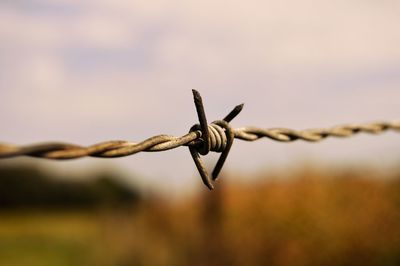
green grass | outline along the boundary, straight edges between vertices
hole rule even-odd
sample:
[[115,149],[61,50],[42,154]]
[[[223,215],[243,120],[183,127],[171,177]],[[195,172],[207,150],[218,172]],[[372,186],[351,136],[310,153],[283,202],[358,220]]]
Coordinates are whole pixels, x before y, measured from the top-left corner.
[[89,249],[83,245],[74,243],[74,241],[62,240],[50,237],[34,236],[25,237],[23,236],[14,238],[8,237],[0,239],[0,260],[2,265],[13,266],[48,266],[87,265],[88,259]]
[[97,265],[93,260],[94,247],[96,242],[97,229],[95,216],[77,213],[60,213],[56,214],[42,213],[8,213],[0,216],[0,261],[1,265],[14,266],[53,266],[76,265],[76,266]]

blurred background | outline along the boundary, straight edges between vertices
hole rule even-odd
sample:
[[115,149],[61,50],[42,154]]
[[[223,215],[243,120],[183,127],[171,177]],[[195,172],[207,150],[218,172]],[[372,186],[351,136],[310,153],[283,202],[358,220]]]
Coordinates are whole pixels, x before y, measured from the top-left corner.
[[[343,0],[331,1],[200,1],[161,1],[89,0],[77,2],[61,0],[2,0],[0,4],[0,142],[26,144],[53,140],[88,145],[107,140],[139,141],[158,134],[184,135],[197,120],[190,89],[198,89],[202,94],[209,122],[222,118],[237,104],[246,103],[243,112],[232,122],[232,126],[286,127],[297,129],[331,126],[344,123],[399,119],[400,79],[400,3],[394,0],[376,1]],[[209,192],[203,186],[187,149],[182,148],[160,153],[142,153],[118,159],[100,159],[88,158],[61,162],[27,158],[0,160],[0,265],[340,265],[400,265],[400,143],[398,133],[388,132],[378,137],[365,134],[349,139],[329,139],[317,144],[298,142],[287,144],[262,139],[254,143],[235,141],[215,191]],[[210,155],[204,158],[211,168],[218,156]]]

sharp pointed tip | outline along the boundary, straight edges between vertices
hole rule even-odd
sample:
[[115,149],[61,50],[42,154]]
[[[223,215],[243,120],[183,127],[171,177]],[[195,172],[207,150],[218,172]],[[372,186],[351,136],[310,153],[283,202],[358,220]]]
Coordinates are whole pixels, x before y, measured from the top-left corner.
[[[204,168],[200,173],[202,180],[204,184],[209,190],[213,190],[214,188],[213,183],[212,185],[212,180],[210,178],[208,174],[205,170]],[[203,171],[204,169],[204,173]]]
[[244,103],[237,105],[236,108],[241,111],[243,109],[244,105]]
[[230,122],[242,111],[244,105],[242,102],[242,104],[235,106],[235,107],[223,120],[229,123]]
[[199,96],[200,94],[197,90],[193,89],[192,88],[192,92],[194,96]]
[[217,180],[219,173],[217,173],[213,171],[212,174],[212,180],[215,181]]
[[193,89],[192,90],[193,96],[196,102],[197,101],[202,101],[202,98],[200,94],[197,90]]

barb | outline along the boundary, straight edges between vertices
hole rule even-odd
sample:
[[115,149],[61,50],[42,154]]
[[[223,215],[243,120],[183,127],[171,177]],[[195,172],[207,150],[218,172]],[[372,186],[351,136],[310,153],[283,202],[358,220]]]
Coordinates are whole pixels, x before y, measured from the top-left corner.
[[208,173],[201,159],[200,154],[204,155],[208,154],[210,150],[213,151],[222,153],[216,164],[212,173],[212,179],[216,180],[226,160],[234,140],[234,133],[228,122],[230,121],[240,113],[244,104],[236,106],[223,120],[214,121],[211,125],[207,125],[204,108],[200,94],[195,90],[193,90],[194,101],[196,106],[196,111],[197,111],[200,124],[195,124],[190,130],[190,132],[201,129],[202,136],[200,140],[199,144],[189,146],[189,150],[202,179],[203,183],[211,190],[214,188]]
[[338,137],[340,138],[349,137],[359,133],[378,134],[390,130],[400,132],[400,121],[394,122],[378,122],[362,124],[349,124],[323,129],[316,129],[296,130],[284,128],[272,128],[244,127],[233,129],[228,123],[243,109],[243,104],[237,106],[222,120],[216,120],[208,126],[200,94],[194,90],[193,91],[196,107],[200,124],[196,125],[191,128],[190,132],[180,137],[168,135],[159,135],[151,137],[141,142],[135,142],[119,140],[103,142],[86,147],[73,144],[56,142],[50,143],[42,143],[23,146],[19,146],[10,144],[0,143],[0,159],[11,158],[22,156],[28,156],[41,158],[62,160],[79,158],[87,156],[93,157],[110,158],[127,156],[135,154],[139,152],[157,152],[169,150],[182,146],[188,146],[198,169],[203,179],[203,182],[211,189],[213,188],[211,181],[200,160],[200,154],[204,155],[211,151],[218,152],[222,152],[220,159],[217,163],[212,175],[214,180],[216,179],[228,154],[234,138],[246,141],[254,141],[264,138],[282,142],[292,142],[297,140],[301,140],[311,142],[317,142],[330,137]]

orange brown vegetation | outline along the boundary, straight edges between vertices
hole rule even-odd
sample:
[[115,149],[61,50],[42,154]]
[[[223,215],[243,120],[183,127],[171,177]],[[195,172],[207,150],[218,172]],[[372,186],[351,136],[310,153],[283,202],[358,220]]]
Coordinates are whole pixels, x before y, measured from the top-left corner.
[[[164,258],[158,262],[170,265],[400,265],[400,183],[395,179],[383,179],[371,173],[355,172],[342,173],[335,175],[304,170],[293,178],[283,180],[278,177],[269,181],[242,185],[230,184],[223,186],[229,176],[212,192],[205,192],[200,196],[184,203],[165,204],[161,202],[154,202],[142,210],[143,228],[148,229],[148,235],[143,236],[152,255],[146,258]],[[131,252],[140,252],[140,248],[136,247]]]
[[[53,241],[63,248],[70,247],[68,258],[75,252],[81,256],[73,261],[74,265],[326,265],[400,265],[400,178],[385,178],[371,171],[354,171],[330,173],[308,170],[299,172],[291,177],[284,176],[262,177],[262,181],[243,184],[229,183],[230,176],[223,177],[214,192],[205,191],[189,199],[171,202],[162,198],[144,199],[133,208],[95,210],[84,214],[72,214],[55,218],[55,214],[22,214],[18,217],[3,219],[7,214],[0,216],[0,259],[4,259],[4,239],[33,240],[34,235],[54,248]],[[27,244],[18,254],[18,258],[23,257]],[[23,265],[15,262],[6,265]],[[69,265],[60,263],[51,265]]]

